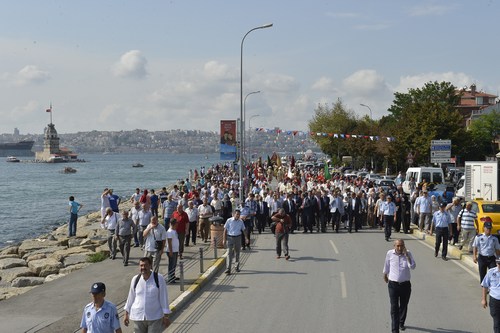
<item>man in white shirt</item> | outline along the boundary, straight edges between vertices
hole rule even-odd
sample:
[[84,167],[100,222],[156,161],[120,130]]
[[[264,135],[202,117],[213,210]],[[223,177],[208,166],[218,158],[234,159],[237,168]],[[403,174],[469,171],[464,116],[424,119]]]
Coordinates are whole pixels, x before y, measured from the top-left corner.
[[168,283],[174,283],[178,278],[175,277],[175,273],[178,255],[179,255],[180,243],[177,231],[177,221],[174,217],[170,221],[170,228],[166,231],[167,242],[166,251],[168,258]]
[[158,274],[160,262],[163,251],[165,247],[166,239],[166,231],[163,225],[159,224],[156,216],[151,217],[151,223],[147,226],[143,233],[144,239],[144,256],[149,257],[153,264],[153,271]]
[[116,228],[118,221],[118,214],[112,211],[111,207],[106,208],[106,213],[105,217],[101,220],[101,228],[108,230],[107,241],[110,252],[110,257],[113,261],[116,257],[117,247],[117,240],[115,236],[116,232]]
[[168,294],[165,281],[162,275],[151,271],[151,260],[148,256],[140,259],[140,274],[133,277],[131,281],[128,297],[124,308],[125,312],[124,321],[125,326],[129,325],[130,320],[134,321],[134,332],[139,333],[160,333],[170,325],[170,321],[168,316],[171,312],[169,308],[168,298]]

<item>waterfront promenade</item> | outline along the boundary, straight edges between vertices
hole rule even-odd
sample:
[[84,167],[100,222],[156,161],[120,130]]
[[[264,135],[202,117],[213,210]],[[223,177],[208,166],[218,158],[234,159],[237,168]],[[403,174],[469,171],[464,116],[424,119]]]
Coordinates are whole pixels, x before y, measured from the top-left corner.
[[[1,302],[0,311],[0,318],[2,318],[1,331],[6,332],[15,332],[66,333],[79,331],[81,317],[84,305],[92,301],[89,292],[91,284],[98,281],[106,284],[106,299],[116,304],[119,312],[123,332],[132,332],[132,325],[127,328],[123,324],[124,306],[128,293],[132,277],[139,273],[138,259],[143,256],[139,248],[132,248],[129,266],[123,267],[120,255],[114,260],[107,259],[101,262],[90,265],[59,279],[41,285],[21,295],[10,298]],[[170,306],[173,312],[172,316],[175,320],[176,311],[189,301],[203,285],[225,265],[224,249],[217,249],[219,259],[214,259],[214,252],[209,243],[201,243],[194,246],[186,247],[184,254],[184,270],[185,292],[180,291],[180,283],[171,284],[167,285]],[[167,270],[167,259],[164,253],[160,267],[160,273],[165,274]],[[199,248],[203,248],[203,275],[200,271]]]

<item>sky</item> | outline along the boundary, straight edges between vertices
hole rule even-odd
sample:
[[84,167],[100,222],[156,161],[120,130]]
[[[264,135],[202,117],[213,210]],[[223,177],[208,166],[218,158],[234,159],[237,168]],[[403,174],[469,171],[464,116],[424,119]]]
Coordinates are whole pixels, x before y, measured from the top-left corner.
[[500,0],[342,0],[251,0],[146,0],[142,1],[118,0],[26,0],[20,1],[0,0],[0,133],[12,133],[16,127],[23,134],[41,134],[50,118],[46,110],[52,105],[53,121],[59,133],[99,130],[149,130],[192,129],[219,131],[221,121],[240,118],[240,50],[242,39],[249,30],[272,22],[273,27],[251,31],[245,39],[243,46],[243,95],[245,99],[246,127],[306,131],[318,105],[331,105],[339,99],[359,117],[370,115],[376,120],[387,114],[396,92],[407,92],[409,88],[418,88],[430,81],[448,81],[460,88],[476,84],[478,90],[498,95],[500,90],[498,55],[500,51],[498,19]]

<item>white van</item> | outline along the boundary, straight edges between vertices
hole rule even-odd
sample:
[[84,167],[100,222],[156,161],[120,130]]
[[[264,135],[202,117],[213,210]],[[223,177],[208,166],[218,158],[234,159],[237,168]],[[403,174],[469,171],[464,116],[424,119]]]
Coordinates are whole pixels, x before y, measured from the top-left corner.
[[406,194],[410,194],[410,179],[414,178],[415,182],[417,185],[425,179],[427,183],[439,184],[444,182],[444,174],[442,169],[438,167],[410,167],[406,172],[406,176],[402,186],[403,190]]

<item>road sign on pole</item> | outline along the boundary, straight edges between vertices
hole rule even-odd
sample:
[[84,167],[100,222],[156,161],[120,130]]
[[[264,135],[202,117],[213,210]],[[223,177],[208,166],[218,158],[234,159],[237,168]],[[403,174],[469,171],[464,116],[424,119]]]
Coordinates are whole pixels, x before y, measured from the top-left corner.
[[430,154],[431,158],[431,163],[450,163],[451,161],[451,140],[431,140]]

